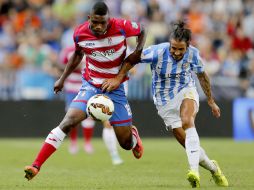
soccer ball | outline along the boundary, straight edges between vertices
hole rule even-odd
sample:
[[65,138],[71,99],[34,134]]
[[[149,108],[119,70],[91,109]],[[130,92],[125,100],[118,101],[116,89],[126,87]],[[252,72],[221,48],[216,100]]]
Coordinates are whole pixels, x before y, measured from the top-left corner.
[[101,121],[103,121],[102,122],[110,119],[114,111],[114,105],[112,101],[108,96],[102,94],[98,94],[93,96],[88,100],[87,105],[87,110],[86,110],[89,116],[91,116],[94,120]]

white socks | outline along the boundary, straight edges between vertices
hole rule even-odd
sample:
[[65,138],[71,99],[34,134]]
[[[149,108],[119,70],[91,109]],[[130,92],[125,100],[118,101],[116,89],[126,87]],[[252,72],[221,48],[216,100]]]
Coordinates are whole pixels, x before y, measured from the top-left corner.
[[66,135],[59,127],[54,128],[51,132],[50,132],[45,141],[46,143],[50,144],[57,149],[58,149],[64,139]]
[[204,150],[201,146],[200,148],[200,152],[199,165],[204,168],[212,172],[216,172],[217,169],[214,163],[209,159]]
[[198,135],[195,127],[192,127],[185,130],[186,134],[186,138],[185,143],[186,153],[187,155],[190,168],[192,170],[198,173],[199,175],[199,169],[198,171],[199,164],[200,150],[200,146],[199,137]]
[[200,145],[199,138],[198,134],[197,133],[196,128],[192,127],[185,130],[186,134],[186,139],[185,143],[186,151],[190,168],[190,169],[196,171],[198,174],[199,172],[198,167],[199,165],[204,168],[212,172],[215,172],[217,169],[213,162],[209,159],[204,150]]
[[103,140],[111,156],[111,157],[117,155],[118,157],[117,145],[117,141],[114,130],[113,128],[108,128],[104,127],[103,130],[102,134]]

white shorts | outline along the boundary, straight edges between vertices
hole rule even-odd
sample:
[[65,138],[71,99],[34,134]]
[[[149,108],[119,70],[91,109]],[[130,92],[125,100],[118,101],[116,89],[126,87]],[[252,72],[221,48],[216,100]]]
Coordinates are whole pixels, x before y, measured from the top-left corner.
[[186,99],[191,99],[195,101],[197,105],[197,109],[199,109],[199,96],[195,87],[191,87],[189,88],[185,88],[178,93],[172,100],[168,101],[166,105],[157,105],[156,107],[158,111],[158,115],[163,119],[167,130],[171,128],[172,129],[182,127],[182,124],[180,116],[180,108],[183,100]]

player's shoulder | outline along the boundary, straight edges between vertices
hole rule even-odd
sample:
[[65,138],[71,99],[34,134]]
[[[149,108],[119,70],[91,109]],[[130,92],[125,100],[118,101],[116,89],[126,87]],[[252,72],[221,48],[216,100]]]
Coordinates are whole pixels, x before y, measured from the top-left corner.
[[168,49],[170,45],[170,43],[168,42],[163,42],[165,43],[161,43],[157,45],[159,47],[157,48],[164,49]]
[[120,25],[124,25],[128,20],[129,22],[129,20],[122,18],[120,18],[114,17],[110,19],[110,22],[113,24]]
[[76,27],[74,31],[74,35],[81,35],[89,32],[89,28],[88,25],[89,27],[89,22],[87,21],[83,22],[85,23],[80,24],[77,26]]
[[167,42],[163,43],[162,43],[149,46],[147,49],[154,50],[161,50],[169,48],[169,45],[171,45]]
[[121,18],[117,18],[115,17],[110,19],[110,24],[114,26],[115,26],[115,28],[121,27],[122,28],[126,27],[127,26],[128,28],[130,23],[133,28],[138,28],[138,23],[127,19]]
[[199,49],[191,45],[190,44],[188,48],[190,52],[194,54],[194,56],[197,56],[199,53]]
[[199,49],[191,45],[188,47],[188,54],[187,52],[188,56],[188,61],[193,63],[197,63],[201,58],[200,59]]

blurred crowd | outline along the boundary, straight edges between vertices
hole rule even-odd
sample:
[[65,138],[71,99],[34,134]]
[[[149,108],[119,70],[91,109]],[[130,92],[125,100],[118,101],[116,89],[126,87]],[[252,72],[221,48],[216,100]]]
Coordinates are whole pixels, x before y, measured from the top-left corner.
[[[254,41],[254,0],[248,0],[105,0],[109,7],[111,16],[125,18],[144,23],[148,30],[146,46],[168,41],[168,35],[173,22],[180,19],[184,19],[193,33],[192,44],[199,48],[205,63],[206,70],[210,76],[216,99],[233,99],[237,97],[254,97],[254,53],[253,49]],[[85,21],[95,0],[0,0],[0,99],[4,100],[9,99],[50,99],[59,98],[59,96],[54,96],[52,88],[55,80],[61,73],[59,66],[60,54],[63,49],[73,45],[72,36],[75,26]],[[151,74],[148,66],[139,64],[130,72],[129,90],[128,95],[130,99],[151,99]],[[133,48],[131,39],[128,47]]]

